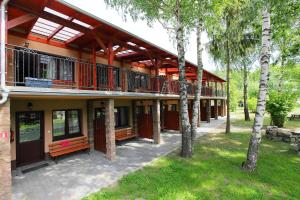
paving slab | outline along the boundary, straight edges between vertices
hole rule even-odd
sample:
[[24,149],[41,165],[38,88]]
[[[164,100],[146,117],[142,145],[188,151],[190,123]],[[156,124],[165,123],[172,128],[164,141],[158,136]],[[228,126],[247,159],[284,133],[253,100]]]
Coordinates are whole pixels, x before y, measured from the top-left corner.
[[[58,165],[51,161],[48,162],[49,166],[24,174],[21,173],[19,168],[13,177],[13,200],[42,200],[74,200],[79,199],[110,185],[117,183],[124,175],[137,170],[148,164],[152,161],[171,152],[180,147],[181,143],[181,133],[172,131],[171,132],[163,132],[161,135],[161,144],[157,145],[153,144],[151,140],[139,139],[122,142],[117,148],[117,159],[114,161],[108,161],[103,153],[96,151],[91,151],[90,154],[84,153],[79,153],[67,156],[59,160]],[[216,132],[217,128],[221,126],[225,122],[225,118],[223,117],[218,120],[212,120],[211,123],[202,123],[198,131],[197,137],[210,133]]]

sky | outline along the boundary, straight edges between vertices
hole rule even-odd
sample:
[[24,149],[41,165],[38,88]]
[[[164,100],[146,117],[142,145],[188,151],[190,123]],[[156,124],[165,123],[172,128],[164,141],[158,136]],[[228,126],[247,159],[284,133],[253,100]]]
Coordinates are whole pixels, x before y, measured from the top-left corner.
[[[123,29],[161,47],[177,55],[176,47],[174,41],[170,39],[168,32],[164,29],[160,23],[153,23],[152,27],[149,27],[145,21],[140,21],[134,22],[128,17],[125,21],[121,13],[113,9],[108,7],[103,0],[63,0],[69,3],[104,20],[109,22]],[[191,33],[188,44],[186,48],[186,59],[194,63],[197,63],[197,56],[196,35],[195,33]],[[208,42],[208,38],[206,33],[202,33],[202,41],[204,49],[202,57],[203,59],[204,68],[210,71],[213,71],[217,68],[212,59],[209,55],[204,45]]]

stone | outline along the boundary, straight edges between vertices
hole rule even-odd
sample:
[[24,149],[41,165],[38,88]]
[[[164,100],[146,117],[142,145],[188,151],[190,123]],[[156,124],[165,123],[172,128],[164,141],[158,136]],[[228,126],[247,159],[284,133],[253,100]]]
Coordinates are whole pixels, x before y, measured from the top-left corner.
[[286,137],[291,137],[292,135],[292,134],[288,129],[278,128],[277,132],[277,136]]
[[278,131],[278,127],[276,126],[267,126],[266,133],[266,135],[274,135],[275,136],[276,135]]

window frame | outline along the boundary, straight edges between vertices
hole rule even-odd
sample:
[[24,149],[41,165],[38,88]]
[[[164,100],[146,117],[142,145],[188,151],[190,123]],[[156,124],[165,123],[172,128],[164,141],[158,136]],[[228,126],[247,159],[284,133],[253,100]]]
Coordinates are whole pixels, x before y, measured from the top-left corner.
[[[116,115],[117,112],[118,118],[117,116],[117,118],[115,117],[115,129],[120,129],[130,127],[130,123],[129,116],[130,112],[129,111],[130,107],[128,106],[119,106],[114,108],[114,109],[118,109],[116,110],[118,111],[114,114]],[[118,125],[116,124],[121,124],[121,114],[120,110],[123,109],[127,112],[126,115],[127,113],[126,123],[127,121],[126,125]],[[118,123],[117,121],[116,119],[118,119]]]
[[[81,109],[59,109],[55,110],[52,110],[52,141],[58,141],[83,136],[82,129],[82,113]],[[54,136],[54,112],[56,112],[57,111],[64,111],[65,113],[65,124],[64,122],[65,128],[64,135],[58,136]],[[78,112],[78,116],[79,132],[77,133],[71,133],[70,135],[69,128],[69,112],[71,111],[76,111]]]

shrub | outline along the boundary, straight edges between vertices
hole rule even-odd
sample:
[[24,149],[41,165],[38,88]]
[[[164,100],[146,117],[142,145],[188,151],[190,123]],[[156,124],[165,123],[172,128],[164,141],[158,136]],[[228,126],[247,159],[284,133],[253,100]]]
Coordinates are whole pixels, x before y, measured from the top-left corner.
[[248,108],[250,112],[254,113],[256,111],[257,99],[255,98],[252,98],[248,99]]
[[288,114],[288,113],[292,111],[296,104],[296,96],[294,93],[288,92],[283,92],[273,91],[269,93],[269,98],[266,105],[266,111],[270,113],[272,121],[275,126],[282,127],[284,126],[284,123]]

